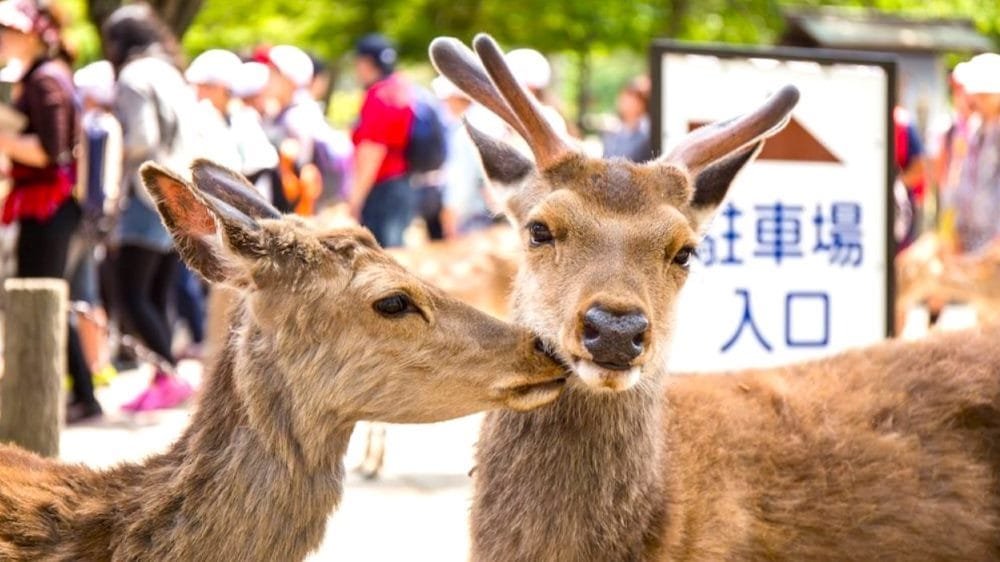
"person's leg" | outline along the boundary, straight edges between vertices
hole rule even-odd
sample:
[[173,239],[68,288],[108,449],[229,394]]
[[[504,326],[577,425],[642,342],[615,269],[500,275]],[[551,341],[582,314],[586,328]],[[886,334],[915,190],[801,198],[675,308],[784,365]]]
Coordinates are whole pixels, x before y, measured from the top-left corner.
[[205,297],[199,280],[184,263],[180,262],[177,264],[176,287],[176,307],[178,316],[182,319],[190,332],[193,343],[199,345],[204,342]]
[[361,224],[370,230],[376,240],[381,246],[386,247],[385,234],[385,216],[388,212],[385,208],[384,198],[381,190],[385,186],[382,184],[376,184],[368,195],[362,208],[361,217]]
[[[70,241],[80,219],[80,212],[74,201],[67,201],[48,221],[26,220],[21,221],[21,232],[17,248],[19,277],[38,277],[65,278]],[[67,349],[68,370],[73,384],[73,403],[87,405],[87,413],[80,415],[74,410],[67,412],[68,421],[73,421],[99,414],[100,410],[93,392],[92,375],[85,358],[75,324],[70,322],[67,317],[68,326]]]
[[97,373],[108,366],[110,362],[108,350],[107,331],[107,317],[100,301],[97,278],[97,262],[95,254],[95,244],[92,238],[78,234],[71,244],[71,254],[76,254],[69,271],[70,291],[70,298],[72,302],[85,305],[87,309],[85,313],[76,315],[76,325],[79,332],[81,345],[91,372]]
[[44,222],[31,219],[20,220],[20,231],[17,248],[18,267],[17,271],[18,277],[37,277],[64,278],[70,241],[79,219],[79,213],[74,204],[63,205],[52,218]]
[[386,247],[402,246],[405,231],[411,222],[414,214],[416,203],[415,193],[406,178],[401,178],[390,183],[389,188],[385,193],[386,207],[389,212],[385,219],[384,234],[386,241]]
[[82,403],[89,404],[96,403],[93,384],[91,376],[72,376],[73,373],[91,373],[83,352],[78,332],[74,329],[70,329],[68,333],[70,354],[69,352],[69,369],[72,377],[73,387],[72,403]]
[[417,204],[421,216],[425,223],[429,240],[442,240],[444,237],[444,231],[441,218],[441,213],[443,209],[443,204],[441,188],[437,186],[425,186],[420,188],[417,194]]
[[123,245],[120,250],[118,261],[119,280],[125,312],[131,320],[132,325],[145,345],[169,363],[174,364],[170,344],[170,333],[163,314],[153,298],[155,278],[164,254],[156,251],[133,245]]
[[[176,253],[172,251],[159,255],[150,290],[150,297],[165,328],[170,337],[171,345],[173,338],[173,325],[170,312],[176,295],[177,273],[180,262]],[[175,363],[172,353],[170,362]]]
[[[120,252],[120,266],[127,310],[140,312],[134,318],[135,327],[150,348],[172,366],[176,364],[171,348],[171,332],[166,316],[166,309],[171,291],[174,286],[174,270],[177,262],[171,253],[163,253],[125,245]],[[175,407],[186,401],[193,393],[193,389],[186,381],[158,367],[149,387],[133,400],[122,406],[127,411],[141,411]],[[141,272],[141,279],[128,279],[126,274],[137,278],[136,272]]]
[[402,246],[403,242],[403,233],[410,222],[414,211],[415,199],[414,193],[405,177],[380,183],[374,186],[366,201],[362,211],[362,224],[370,229],[381,246],[386,247]]

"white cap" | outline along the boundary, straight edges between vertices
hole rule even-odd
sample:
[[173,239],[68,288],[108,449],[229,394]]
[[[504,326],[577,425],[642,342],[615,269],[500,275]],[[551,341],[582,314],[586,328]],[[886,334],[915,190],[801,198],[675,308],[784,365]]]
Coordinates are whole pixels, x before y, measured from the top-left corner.
[[444,76],[439,76],[431,81],[431,88],[436,96],[440,99],[444,100],[455,97],[468,99],[469,97],[452,82]]
[[969,62],[959,62],[952,71],[951,76],[953,81],[963,86],[968,77],[969,66]]
[[984,53],[974,57],[967,62],[956,67],[955,74],[956,80],[960,82],[968,94],[1000,94],[1000,55],[993,53]]
[[115,88],[115,76],[112,64],[104,59],[87,65],[76,71],[73,76],[74,84],[82,98],[90,98],[102,105],[110,106],[114,102]]
[[506,54],[505,60],[515,77],[523,86],[533,89],[545,89],[551,81],[552,70],[547,58],[535,49],[522,48],[513,50]]
[[220,49],[210,49],[197,56],[188,67],[185,73],[185,77],[190,84],[197,85],[209,84],[224,86],[228,88],[232,88],[232,83],[242,63],[238,56],[229,51]]
[[37,15],[37,8],[31,3],[15,0],[5,0],[0,3],[0,26],[14,29],[22,33],[31,33],[35,28],[35,23],[32,14]]
[[260,93],[265,87],[269,79],[270,71],[267,65],[257,62],[247,62],[242,64],[236,73],[231,85],[232,94],[236,97],[243,98],[249,97]]
[[277,45],[268,50],[268,59],[278,72],[290,80],[298,87],[308,86],[313,77],[313,63],[307,54],[299,48],[288,45]]

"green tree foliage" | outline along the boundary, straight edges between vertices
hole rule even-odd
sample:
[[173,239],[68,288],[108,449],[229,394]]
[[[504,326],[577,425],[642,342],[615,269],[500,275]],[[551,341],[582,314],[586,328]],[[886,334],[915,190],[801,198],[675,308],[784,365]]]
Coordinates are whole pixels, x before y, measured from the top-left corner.
[[[435,36],[452,35],[467,41],[478,31],[490,31],[505,47],[532,46],[550,54],[562,54],[560,67],[568,107],[589,107],[593,100],[592,87],[603,107],[614,97],[609,84],[643,61],[649,41],[655,37],[750,44],[775,42],[783,32],[782,8],[787,6],[808,7],[834,6],[875,9],[921,17],[969,17],[1000,46],[1000,3],[995,0],[763,0],[637,0],[629,2],[610,0],[154,0],[150,1],[184,37],[184,46],[191,55],[216,46],[244,52],[261,43],[292,43],[332,61],[335,73],[357,38],[370,31],[381,31],[397,41],[404,61],[427,63],[426,47]],[[70,5],[71,11],[98,22],[124,0],[59,0]],[[96,52],[94,26],[76,26],[71,31],[79,38],[88,60]],[[622,66],[622,53],[631,53],[631,62]]]
[[185,37],[185,46],[194,53],[217,45],[237,50],[263,42],[297,44],[334,62],[334,69],[356,39],[367,32],[380,31],[397,40],[403,60],[427,63],[426,47],[435,36],[450,35],[468,41],[479,31],[489,31],[506,47],[531,46],[550,54],[564,53],[560,66],[565,106],[575,116],[595,106],[607,108],[613,103],[615,87],[627,76],[619,70],[636,68],[634,64],[621,65],[621,52],[631,52],[634,60],[642,61],[649,42],[654,37],[749,44],[776,42],[783,31],[782,7],[792,5],[804,7],[835,6],[876,9],[922,17],[969,17],[1000,45],[1000,2],[976,0],[800,0],[639,0],[628,2],[605,0],[350,0],[301,2],[297,0],[204,0],[204,6]]
[[606,0],[481,0],[477,2],[458,0],[351,0],[302,2],[294,0],[206,0],[184,42],[190,49],[199,50],[215,45],[238,47],[257,42],[294,42],[330,57],[347,51],[355,38],[368,31],[381,31],[399,41],[404,59],[425,60],[427,43],[435,36],[446,34],[468,40],[479,30],[487,30],[507,45],[531,45],[544,51],[593,52],[621,48],[643,51],[651,37],[671,37],[695,40],[743,43],[764,43],[775,40],[782,33],[782,6],[840,6],[876,9],[918,16],[972,18],[982,31],[1000,40],[1000,3],[977,0],[925,0],[918,3],[911,0],[799,0],[793,3],[768,0],[641,0],[629,3]]
[[[144,0],[154,8],[164,21],[177,36],[182,36],[195,18],[202,6],[204,0]],[[125,0],[87,0],[87,14],[94,26],[98,29],[112,12],[125,3]]]

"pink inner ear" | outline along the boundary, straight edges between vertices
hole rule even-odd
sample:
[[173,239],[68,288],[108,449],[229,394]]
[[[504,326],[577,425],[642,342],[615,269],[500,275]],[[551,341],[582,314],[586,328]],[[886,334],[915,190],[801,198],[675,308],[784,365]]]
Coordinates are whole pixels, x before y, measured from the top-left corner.
[[160,193],[162,204],[171,214],[177,228],[187,235],[201,236],[214,234],[216,230],[216,222],[202,201],[191,192],[190,188],[175,179],[168,176],[161,175],[156,180]]

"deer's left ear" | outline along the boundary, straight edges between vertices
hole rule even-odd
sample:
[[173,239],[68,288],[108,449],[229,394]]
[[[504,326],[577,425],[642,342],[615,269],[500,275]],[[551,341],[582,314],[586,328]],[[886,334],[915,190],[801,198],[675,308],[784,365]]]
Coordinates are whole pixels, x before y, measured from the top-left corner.
[[506,214],[515,219],[519,214],[518,210],[511,205],[511,198],[526,188],[537,174],[535,163],[511,145],[480,131],[466,121],[466,128],[479,154],[486,177],[489,181],[489,186]]
[[724,199],[734,179],[743,168],[759,154],[765,142],[761,141],[740,150],[702,169],[693,179],[694,185],[693,194],[690,204],[692,218],[700,230],[704,229]]
[[171,234],[180,255],[188,265],[209,281],[242,285],[247,281],[247,262],[244,258],[256,258],[264,255],[262,230],[256,221],[226,203],[206,194],[199,193],[195,187],[178,175],[156,164],[146,162],[140,172],[145,185],[151,194],[164,223]]

